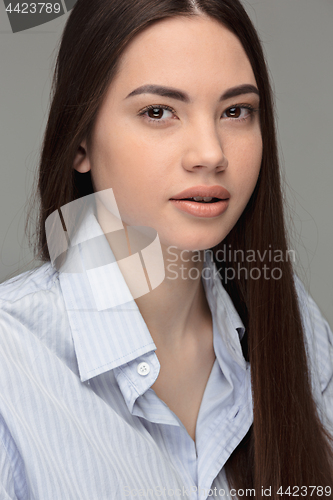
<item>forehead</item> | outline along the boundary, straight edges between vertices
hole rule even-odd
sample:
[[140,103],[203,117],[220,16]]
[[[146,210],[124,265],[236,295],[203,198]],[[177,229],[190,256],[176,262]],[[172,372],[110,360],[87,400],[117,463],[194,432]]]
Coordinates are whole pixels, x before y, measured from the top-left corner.
[[123,85],[130,81],[134,85],[142,83],[168,84],[179,87],[187,86],[189,90],[191,86],[214,89],[220,93],[221,86],[230,87],[243,83],[250,83],[255,84],[255,79],[250,62],[238,38],[227,28],[216,20],[207,16],[200,15],[189,18],[180,16],[159,21],[147,28],[133,39],[122,54],[116,80]]

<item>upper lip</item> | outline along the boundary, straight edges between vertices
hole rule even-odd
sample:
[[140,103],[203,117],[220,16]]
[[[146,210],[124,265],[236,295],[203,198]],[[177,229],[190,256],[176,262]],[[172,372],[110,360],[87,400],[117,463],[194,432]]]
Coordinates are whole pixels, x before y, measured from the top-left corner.
[[188,188],[179,193],[171,198],[170,199],[176,200],[178,199],[191,198],[199,196],[204,197],[209,197],[218,198],[224,200],[230,198],[230,194],[224,187],[216,185],[212,186],[207,186],[201,185],[203,186],[196,186]]

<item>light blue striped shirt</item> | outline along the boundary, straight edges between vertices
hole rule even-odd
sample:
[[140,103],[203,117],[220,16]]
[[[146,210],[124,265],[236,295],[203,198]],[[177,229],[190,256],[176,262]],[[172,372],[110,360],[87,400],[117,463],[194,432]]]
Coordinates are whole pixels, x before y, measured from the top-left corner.
[[[253,420],[250,375],[250,366],[243,357],[240,341],[244,333],[244,326],[218,276],[215,265],[205,252],[204,267],[210,271],[203,283],[213,320],[213,338],[216,357],[204,394],[197,421],[195,444],[179,419],[157,395],[151,387],[159,374],[159,362],[155,353],[156,346],[134,300],[114,307],[115,294],[121,293],[127,283],[104,266],[81,273],[59,273],[49,262],[32,272],[25,273],[0,285],[0,500],[96,500],[136,498],[180,498],[203,499],[230,495],[225,475],[224,464],[250,428]],[[333,430],[333,335],[328,325],[298,279],[296,281],[305,328],[314,395],[321,418],[329,430]],[[149,374],[141,374],[138,365],[144,362]]]

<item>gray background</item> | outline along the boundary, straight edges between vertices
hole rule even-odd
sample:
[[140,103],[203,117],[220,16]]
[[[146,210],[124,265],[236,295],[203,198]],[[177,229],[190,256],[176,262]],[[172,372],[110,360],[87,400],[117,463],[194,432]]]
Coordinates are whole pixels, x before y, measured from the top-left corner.
[[[332,210],[333,158],[333,0],[245,0],[244,4],[258,31],[264,46],[273,82],[278,118],[278,133],[284,181],[285,180],[293,248],[298,256],[296,270],[329,322],[333,326],[333,267],[331,263],[333,248]],[[0,146],[1,150],[0,217],[0,281],[34,266],[30,261],[32,257],[24,232],[24,224],[35,175],[41,141],[46,122],[51,76],[58,42],[68,14],[36,28],[12,34],[4,5],[0,0]]]

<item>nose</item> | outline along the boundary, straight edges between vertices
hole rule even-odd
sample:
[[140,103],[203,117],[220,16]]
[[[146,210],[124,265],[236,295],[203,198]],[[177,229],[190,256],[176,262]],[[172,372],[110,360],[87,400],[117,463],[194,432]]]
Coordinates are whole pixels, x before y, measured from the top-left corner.
[[223,151],[222,146],[222,139],[214,123],[203,124],[202,121],[195,126],[190,127],[188,131],[187,130],[188,136],[184,140],[184,152],[182,160],[182,164],[183,168],[189,171],[201,170],[218,172],[223,171],[228,167],[228,160]]

